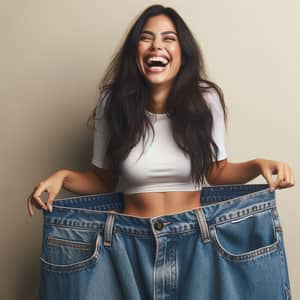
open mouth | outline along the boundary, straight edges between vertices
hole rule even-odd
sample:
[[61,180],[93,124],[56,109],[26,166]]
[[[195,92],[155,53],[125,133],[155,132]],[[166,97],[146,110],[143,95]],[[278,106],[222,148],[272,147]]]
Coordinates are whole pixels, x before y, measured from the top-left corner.
[[150,56],[152,57],[147,57],[144,61],[147,67],[150,69],[152,68],[153,69],[158,67],[162,68],[166,67],[169,63],[169,59],[165,57],[159,56]]

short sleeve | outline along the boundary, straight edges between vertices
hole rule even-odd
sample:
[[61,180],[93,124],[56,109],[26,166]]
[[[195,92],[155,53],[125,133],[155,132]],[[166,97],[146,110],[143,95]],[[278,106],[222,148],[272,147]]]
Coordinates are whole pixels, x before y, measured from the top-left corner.
[[107,96],[106,96],[101,99],[99,99],[96,109],[95,122],[95,126],[93,134],[93,147],[92,164],[100,168],[108,168],[107,158],[106,160],[105,156],[108,140],[107,124],[106,120],[104,116],[104,110],[107,100]]
[[218,161],[223,160],[227,158],[227,154],[225,144],[225,130],[224,113],[220,99],[218,93],[214,90],[210,92],[205,94],[205,98],[209,107],[211,110],[213,118],[213,122],[212,137],[218,148],[217,159]]

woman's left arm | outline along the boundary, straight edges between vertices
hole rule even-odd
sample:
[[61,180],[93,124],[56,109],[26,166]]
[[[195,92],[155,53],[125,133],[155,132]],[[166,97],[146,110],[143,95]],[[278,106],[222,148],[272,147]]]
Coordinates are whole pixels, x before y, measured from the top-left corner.
[[[270,187],[274,189],[279,188],[284,188],[291,187],[295,185],[295,179],[293,175],[292,171],[289,165],[283,162],[264,159],[257,158],[249,161],[238,163],[232,163],[227,161],[227,159],[221,160],[223,161],[214,162],[208,173],[206,177],[207,182],[212,185],[242,184],[243,184],[261,175],[265,178]],[[271,176],[275,174],[277,175],[275,181]]]

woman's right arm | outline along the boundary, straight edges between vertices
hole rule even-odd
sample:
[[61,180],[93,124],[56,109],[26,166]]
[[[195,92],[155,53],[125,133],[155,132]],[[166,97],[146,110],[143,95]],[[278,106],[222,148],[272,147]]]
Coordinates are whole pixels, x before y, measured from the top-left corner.
[[[63,188],[71,192],[84,195],[113,192],[117,185],[118,179],[107,169],[99,168],[94,165],[92,171],[81,172],[64,169],[59,170],[55,172],[48,177],[37,184],[27,200],[27,206],[30,216],[33,216],[33,205],[37,208],[52,211],[52,204],[59,191]],[[46,203],[44,203],[40,196],[44,192],[48,192],[48,198]]]
[[[108,138],[107,124],[104,115],[104,108],[106,104],[108,93],[100,97],[96,110],[93,150],[92,165],[93,169],[91,171],[81,172],[64,169],[58,170],[36,185],[33,191],[28,198],[27,203],[28,211],[31,216],[33,215],[33,205],[37,208],[52,211],[52,204],[59,191],[63,188],[77,194],[86,195],[92,194],[113,192],[116,187],[118,182],[118,178],[112,175],[111,171],[106,166],[106,157],[105,157]],[[44,192],[48,193],[48,198],[45,204],[40,196]]]

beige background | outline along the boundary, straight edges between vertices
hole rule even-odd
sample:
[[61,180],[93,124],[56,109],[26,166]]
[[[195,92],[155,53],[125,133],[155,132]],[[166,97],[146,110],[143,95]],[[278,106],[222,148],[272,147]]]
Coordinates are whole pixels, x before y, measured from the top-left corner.
[[[2,0],[0,7],[1,54],[0,58],[1,106],[0,114],[1,160],[1,251],[0,298],[10,300],[33,299],[39,276],[38,272],[41,237],[42,214],[38,213],[31,219],[26,212],[26,199],[35,184],[56,170],[62,168],[85,170],[90,167],[92,134],[85,128],[85,123],[97,100],[97,86],[105,68],[133,19],[152,1],[51,0],[47,1],[35,0]],[[181,1],[160,1],[177,9],[194,33],[203,50],[211,78],[223,88],[229,111],[229,125],[226,139],[230,162],[242,161],[258,157],[287,161],[293,168],[296,178],[299,177],[299,134],[300,22],[299,15],[300,5],[299,0],[254,0],[250,1],[232,0]],[[277,192],[278,206],[284,231],[292,291],[295,299],[300,299],[300,288],[298,282],[300,267],[299,253],[300,249],[298,234],[300,210],[299,189],[295,188]],[[264,182],[263,178],[258,178],[253,182]],[[69,195],[66,191],[59,196]]]

